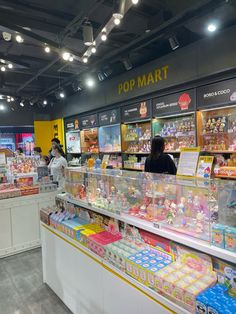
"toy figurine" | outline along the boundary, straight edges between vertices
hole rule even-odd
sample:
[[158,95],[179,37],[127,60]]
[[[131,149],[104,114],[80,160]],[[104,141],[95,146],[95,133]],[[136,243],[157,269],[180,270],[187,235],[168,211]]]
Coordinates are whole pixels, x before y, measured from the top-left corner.
[[186,209],[186,199],[183,197],[181,197],[180,202],[178,206],[178,214],[180,214],[180,215],[185,213]]
[[198,211],[197,215],[196,216],[196,232],[199,233],[203,233],[204,229],[204,222],[206,218],[206,217],[203,211]]
[[172,205],[172,206],[167,214],[167,223],[169,224],[173,224],[173,221],[176,216],[176,205],[173,203],[175,206]]

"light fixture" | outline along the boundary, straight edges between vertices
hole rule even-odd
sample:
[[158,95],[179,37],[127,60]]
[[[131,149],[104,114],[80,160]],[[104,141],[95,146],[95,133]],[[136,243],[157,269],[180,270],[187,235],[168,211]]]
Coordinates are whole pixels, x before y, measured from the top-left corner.
[[207,26],[207,30],[210,32],[214,32],[218,29],[217,28],[216,24],[212,23]]
[[30,106],[33,106],[34,104],[34,102],[33,101],[29,101]]
[[95,80],[92,78],[87,78],[86,81],[86,85],[90,88],[94,87],[95,85]]
[[103,72],[102,71],[98,71],[97,74],[99,82],[100,81],[104,81],[105,80],[105,76]]
[[94,40],[93,37],[93,29],[92,25],[88,20],[83,26],[83,35],[84,45],[89,46],[91,46],[92,45]]
[[113,14],[114,19],[114,23],[115,25],[119,25],[121,21],[121,20],[124,16],[125,10],[126,0],[120,0],[119,3],[119,7],[117,12]]
[[10,40],[11,42],[12,35],[10,33],[6,32],[2,32],[3,38],[4,40],[9,42]]
[[97,50],[96,49],[96,45],[94,43],[91,49],[91,51],[94,55],[95,54]]
[[106,41],[107,39],[107,34],[105,30],[103,32],[102,30],[101,39],[102,41]]
[[71,62],[73,62],[74,58],[72,55],[70,55],[69,60]]
[[6,71],[6,67],[5,66],[1,66],[1,71],[4,72]]
[[13,64],[11,63],[9,63],[8,66],[9,69],[12,69],[13,68]]
[[76,79],[76,81],[75,79],[72,83],[72,88],[74,92],[77,92],[82,90],[82,85],[80,81]]
[[139,0],[132,0],[132,4],[136,5],[137,4],[139,3]]
[[[115,19],[114,17],[114,24],[118,26],[121,22],[121,19],[116,17]],[[114,15],[113,14],[113,16],[114,16]]]
[[47,105],[47,103],[48,103],[46,99],[43,101],[44,106],[45,105]]
[[17,34],[15,38],[18,43],[23,43],[24,41],[23,37],[19,34]]
[[20,101],[20,106],[23,107],[24,107],[24,102],[22,101]]
[[10,104],[11,100],[10,98],[9,98],[7,98],[7,102],[9,102]]
[[113,72],[111,67],[108,65],[107,65],[103,68],[103,72],[104,76],[108,78],[112,73]]
[[7,62],[3,59],[0,59],[0,62],[4,64]]
[[180,45],[178,39],[177,40],[176,36],[171,36],[169,39],[169,43],[170,45],[172,50],[174,50],[178,49]]
[[62,99],[65,98],[65,94],[64,91],[60,91],[59,95],[61,99],[62,97]]
[[44,49],[46,53],[50,53],[51,51],[50,47],[48,46],[47,45]]
[[15,100],[14,97],[11,97],[10,100],[12,102]]
[[0,109],[1,111],[5,110],[5,108],[3,104],[0,104]]
[[127,71],[131,70],[133,67],[131,62],[129,58],[125,58],[121,60],[123,61],[122,62],[124,66]]
[[84,63],[88,63],[88,57],[87,56],[83,56],[83,60],[82,58],[83,62]]
[[65,61],[68,61],[70,57],[70,53],[68,52],[63,52],[62,57]]

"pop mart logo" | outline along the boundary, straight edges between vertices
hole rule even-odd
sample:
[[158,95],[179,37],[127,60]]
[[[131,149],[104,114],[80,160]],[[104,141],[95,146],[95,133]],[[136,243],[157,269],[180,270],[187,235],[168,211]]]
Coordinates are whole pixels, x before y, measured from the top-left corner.
[[136,77],[129,80],[127,80],[118,84],[118,93],[119,95],[133,91],[136,89],[141,89],[146,87],[150,85],[158,84],[160,81],[167,80],[168,78],[169,67],[170,66],[166,65],[164,66],[156,69],[148,73],[140,75]]

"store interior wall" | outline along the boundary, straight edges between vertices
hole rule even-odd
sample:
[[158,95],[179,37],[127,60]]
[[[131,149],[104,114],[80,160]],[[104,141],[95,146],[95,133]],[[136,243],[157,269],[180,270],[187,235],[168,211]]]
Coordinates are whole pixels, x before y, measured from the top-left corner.
[[[83,113],[114,104],[121,104],[125,101],[134,102],[146,97],[160,96],[167,93],[174,92],[179,88],[184,89],[197,86],[198,81],[204,83],[204,81],[212,77],[213,81],[222,78],[224,79],[232,77],[231,73],[227,78],[227,73],[236,69],[235,57],[236,45],[235,37],[236,27],[233,27],[228,30],[219,34],[204,39],[181,49],[181,48],[164,57],[127,72],[120,76],[105,82],[100,83],[93,90],[83,91],[63,101],[57,105],[57,109],[52,114],[53,118],[67,117]],[[118,94],[118,86],[121,82],[128,81],[140,75],[146,74],[165,65],[169,66],[168,78],[155,84],[150,84],[144,88],[136,88],[126,93]],[[226,73],[225,77],[222,73]]]

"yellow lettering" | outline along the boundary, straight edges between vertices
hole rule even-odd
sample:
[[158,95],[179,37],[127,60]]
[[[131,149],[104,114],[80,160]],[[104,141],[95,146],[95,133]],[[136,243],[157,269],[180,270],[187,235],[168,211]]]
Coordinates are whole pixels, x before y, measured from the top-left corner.
[[127,81],[125,81],[123,85],[123,89],[125,93],[129,91],[129,82]]
[[135,85],[135,79],[131,79],[130,82],[130,90],[134,90],[133,89]]
[[138,76],[137,78],[138,84],[138,88],[142,88],[142,87],[146,86],[147,82],[146,81],[146,75],[141,75],[143,76]]
[[157,83],[162,80],[161,74],[161,70],[160,69],[156,69],[155,72],[155,82]]
[[154,78],[152,72],[149,72],[147,80],[147,84],[149,85],[150,83],[151,81],[153,85],[154,83]]
[[118,91],[119,95],[122,93],[123,89],[123,87],[122,83],[118,85]]
[[162,67],[162,70],[164,75],[164,79],[167,79],[167,74],[169,67],[167,64],[166,66]]

